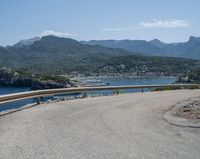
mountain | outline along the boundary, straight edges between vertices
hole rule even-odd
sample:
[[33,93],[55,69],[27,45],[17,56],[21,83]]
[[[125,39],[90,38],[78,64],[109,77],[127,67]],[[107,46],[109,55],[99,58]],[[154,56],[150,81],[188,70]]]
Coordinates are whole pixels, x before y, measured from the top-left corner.
[[162,56],[181,57],[195,59],[200,59],[200,37],[195,37],[191,36],[187,42],[177,43],[164,43],[157,39],[151,40],[153,41],[137,40],[97,40],[85,41],[81,41],[81,43],[85,44],[94,45],[98,45],[110,48],[119,48],[127,50],[127,51],[136,52],[142,53],[147,55]]
[[157,47],[161,48],[165,46],[167,44],[157,39],[155,39],[150,41],[149,42],[149,43]]
[[[88,75],[94,73],[91,75],[118,75],[122,74],[135,75],[175,75],[186,72],[194,67],[200,67],[200,60],[195,60],[179,58],[165,57],[160,57],[148,56],[139,54],[134,52],[116,48],[109,48],[98,45],[92,45],[84,44],[73,39],[67,38],[56,37],[51,35],[52,36],[46,36],[27,45],[22,45],[19,47],[14,46],[0,47],[0,67],[5,67],[17,70],[23,71],[27,71],[35,74],[59,74],[72,73],[74,72]],[[136,41],[136,44],[141,44],[139,45],[145,47],[147,43],[150,46],[154,49],[157,47],[153,45],[163,45],[158,41],[154,40],[152,45],[148,42],[142,41]],[[130,39],[122,42],[124,42],[124,47],[129,42],[131,43]],[[193,46],[191,44],[188,48]],[[191,39],[192,41],[195,39]]]
[[166,48],[164,49],[169,52],[170,50],[171,54],[173,54],[177,53],[178,55],[179,56],[189,58],[200,59],[200,37],[195,37],[191,36],[189,40],[187,41],[189,42],[182,43],[172,44],[168,46],[170,47]]
[[69,72],[77,70],[81,71],[91,67],[91,63],[101,63],[101,59],[112,56],[123,55],[127,55],[131,53],[121,49],[113,49],[107,48],[100,46],[94,46],[82,44],[75,40],[69,38],[65,38],[57,37],[51,35],[49,36],[45,36],[29,45],[21,45],[20,47],[16,47],[16,45],[12,46],[4,47],[0,47],[0,66],[3,66],[11,68],[22,69],[26,69],[32,72],[61,72],[59,73],[65,72]]
[[102,46],[110,48],[119,48],[132,52],[137,52],[142,53],[148,55],[160,55],[160,53],[162,50],[156,46],[153,45],[147,41],[143,40],[93,40],[89,41],[81,41],[81,43],[91,45]]

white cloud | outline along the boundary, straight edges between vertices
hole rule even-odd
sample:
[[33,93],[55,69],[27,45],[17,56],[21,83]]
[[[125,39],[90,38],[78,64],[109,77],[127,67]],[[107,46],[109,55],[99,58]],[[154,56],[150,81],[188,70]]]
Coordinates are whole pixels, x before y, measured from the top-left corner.
[[185,27],[189,27],[190,25],[189,21],[183,20],[160,20],[154,19],[154,20],[143,22],[141,22],[139,23],[140,27],[147,28],[176,28]]
[[78,35],[64,32],[59,32],[51,30],[44,30],[41,34],[41,36],[53,35],[59,37],[73,37]]

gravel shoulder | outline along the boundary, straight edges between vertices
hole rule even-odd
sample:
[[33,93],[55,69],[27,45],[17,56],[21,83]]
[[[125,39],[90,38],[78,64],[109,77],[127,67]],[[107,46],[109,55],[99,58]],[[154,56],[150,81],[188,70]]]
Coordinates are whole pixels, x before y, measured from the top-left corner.
[[194,98],[189,100],[188,102],[182,103],[182,106],[177,107],[176,114],[177,116],[188,119],[200,119],[200,97],[198,98]]
[[166,112],[179,103],[188,101],[190,99],[197,99],[200,95],[200,90],[178,90],[174,91],[152,92],[141,93],[123,94],[116,96],[89,98],[65,101],[54,103],[44,104],[0,117],[0,158],[5,159],[56,159],[63,159],[67,158],[74,159],[102,159],[138,159],[142,158],[146,159],[186,159],[190,158],[195,159],[200,159],[200,129],[193,127],[181,127],[166,121],[164,117]]
[[171,124],[182,127],[200,128],[200,95],[199,97],[191,98],[181,101],[171,107],[165,112],[163,116],[165,120]]

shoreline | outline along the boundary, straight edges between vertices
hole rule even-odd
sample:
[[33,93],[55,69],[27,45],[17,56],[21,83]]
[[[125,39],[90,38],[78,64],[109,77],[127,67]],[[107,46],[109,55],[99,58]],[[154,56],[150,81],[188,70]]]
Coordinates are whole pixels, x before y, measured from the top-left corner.
[[88,79],[95,78],[102,79],[106,79],[121,78],[145,78],[149,79],[158,78],[169,78],[169,79],[173,78],[177,78],[177,76],[87,76],[83,77],[75,77],[69,78],[73,80],[76,79]]

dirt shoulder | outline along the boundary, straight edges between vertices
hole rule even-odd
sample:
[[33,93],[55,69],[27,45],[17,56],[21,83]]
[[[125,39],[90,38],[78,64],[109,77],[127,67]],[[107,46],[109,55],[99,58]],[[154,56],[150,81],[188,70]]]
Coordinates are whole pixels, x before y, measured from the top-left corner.
[[163,118],[169,123],[173,125],[179,126],[181,127],[185,127],[200,128],[200,97],[194,97],[196,98],[191,98],[181,101],[174,105],[164,113]]

